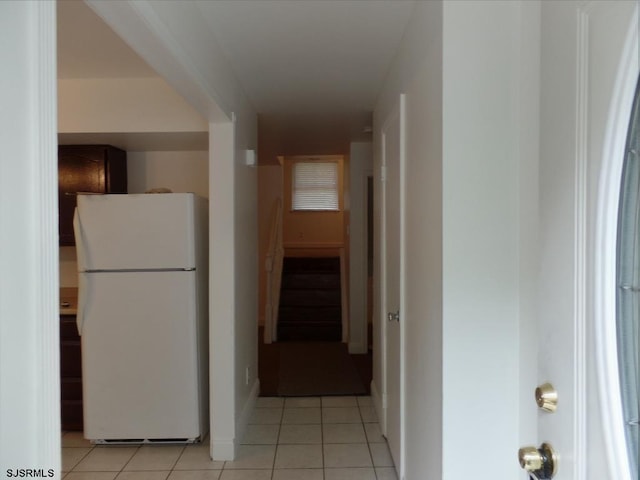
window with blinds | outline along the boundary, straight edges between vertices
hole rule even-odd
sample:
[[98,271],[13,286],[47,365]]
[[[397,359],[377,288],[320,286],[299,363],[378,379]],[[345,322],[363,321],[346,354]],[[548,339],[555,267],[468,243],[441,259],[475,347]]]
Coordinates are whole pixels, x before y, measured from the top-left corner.
[[297,162],[293,164],[292,187],[292,210],[297,211],[339,211],[338,173],[338,163],[334,162],[322,162],[314,161],[312,162]]

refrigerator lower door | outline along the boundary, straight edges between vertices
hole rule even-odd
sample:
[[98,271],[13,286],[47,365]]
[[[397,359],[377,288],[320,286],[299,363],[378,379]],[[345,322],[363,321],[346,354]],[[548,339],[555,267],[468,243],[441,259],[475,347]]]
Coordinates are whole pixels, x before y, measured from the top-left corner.
[[85,302],[82,332],[82,352],[84,423],[84,437],[95,442],[123,441],[128,442],[167,441],[196,441],[202,434],[202,409],[200,393],[199,377],[195,272],[173,272],[119,272],[82,273]]

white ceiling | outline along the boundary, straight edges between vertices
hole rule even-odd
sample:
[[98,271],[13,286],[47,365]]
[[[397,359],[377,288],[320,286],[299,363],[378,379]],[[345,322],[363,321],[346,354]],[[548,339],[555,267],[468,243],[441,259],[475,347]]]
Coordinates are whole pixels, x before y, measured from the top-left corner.
[[[416,0],[195,0],[222,49],[227,56],[237,78],[260,117],[262,129],[278,132],[285,143],[288,135],[297,138],[296,147],[276,146],[284,153],[315,153],[343,148],[346,140],[361,140],[369,138],[363,131],[371,122],[371,114]],[[156,75],[89,7],[79,0],[58,0],[58,66],[60,78],[107,77],[144,77]],[[300,151],[301,138],[311,138],[324,128],[331,127],[323,146],[312,146],[316,151]]]

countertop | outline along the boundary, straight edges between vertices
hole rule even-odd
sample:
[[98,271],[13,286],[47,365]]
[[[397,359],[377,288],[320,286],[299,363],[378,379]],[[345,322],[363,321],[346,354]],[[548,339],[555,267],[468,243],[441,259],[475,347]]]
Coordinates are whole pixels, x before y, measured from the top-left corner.
[[77,315],[77,287],[60,287],[60,315]]

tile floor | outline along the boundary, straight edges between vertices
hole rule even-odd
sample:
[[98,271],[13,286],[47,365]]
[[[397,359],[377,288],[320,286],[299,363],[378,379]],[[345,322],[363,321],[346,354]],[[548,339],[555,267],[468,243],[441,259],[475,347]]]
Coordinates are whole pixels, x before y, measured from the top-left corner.
[[63,479],[68,480],[353,480],[397,480],[391,457],[385,440],[381,435],[370,397],[343,396],[339,397],[319,397],[287,398],[259,397],[244,439],[239,447],[236,460],[224,462],[210,460],[208,440],[199,445],[179,446],[93,446],[84,440],[80,432],[67,432],[62,436],[63,454]]

